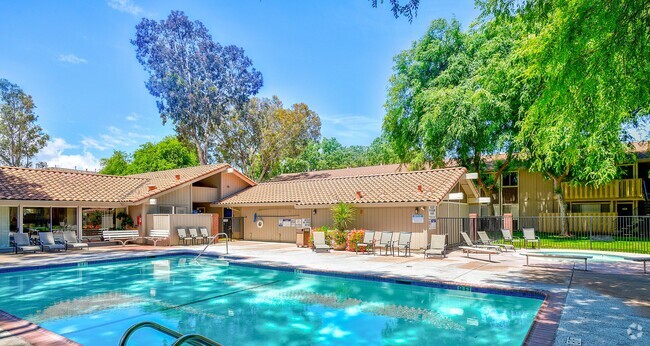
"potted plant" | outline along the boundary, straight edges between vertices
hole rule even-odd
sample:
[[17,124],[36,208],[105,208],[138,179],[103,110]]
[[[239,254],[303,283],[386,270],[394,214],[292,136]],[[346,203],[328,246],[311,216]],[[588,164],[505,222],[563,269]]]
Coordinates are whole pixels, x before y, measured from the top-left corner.
[[347,229],[351,226],[355,216],[355,208],[351,204],[343,203],[339,203],[332,207],[332,214],[335,230],[332,235],[333,245],[334,250],[345,250],[347,243]]

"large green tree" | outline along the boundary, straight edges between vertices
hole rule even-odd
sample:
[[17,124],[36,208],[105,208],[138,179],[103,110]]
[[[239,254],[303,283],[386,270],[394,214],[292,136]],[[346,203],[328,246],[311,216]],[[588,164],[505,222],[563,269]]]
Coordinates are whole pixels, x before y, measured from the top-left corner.
[[[650,110],[650,8],[646,1],[534,0],[519,1],[503,0],[488,0],[481,3],[484,18],[496,18],[497,22],[504,25],[519,21],[526,25],[515,53],[525,62],[527,67],[521,76],[530,85],[538,85],[537,96],[521,123],[522,129],[517,139],[525,149],[523,153],[532,170],[542,172],[553,181],[561,215],[567,214],[562,192],[562,183],[576,183],[599,186],[617,177],[619,164],[626,159],[625,130],[626,124],[633,124]],[[561,233],[567,233],[564,226]]]
[[[491,21],[466,32],[462,31],[457,21],[436,20],[422,39],[395,58],[395,74],[391,79],[384,129],[391,142],[403,158],[418,166],[428,163],[437,166],[444,166],[450,158],[473,171],[480,173],[477,182],[485,196],[495,196],[502,174],[513,166],[514,157],[519,148],[514,140],[520,130],[518,125],[531,101],[529,86],[518,77],[524,66],[512,52],[517,42],[520,28],[514,22],[499,26]],[[490,204],[489,213],[495,212]]]
[[156,143],[149,142],[142,145],[130,156],[124,152],[120,151],[115,151],[111,157],[100,160],[102,168],[99,172],[103,174],[121,175],[125,175],[188,167],[195,166],[199,164],[198,158],[196,153],[188,144],[181,141],[175,136],[169,136]]
[[46,144],[49,139],[49,137],[37,123],[38,117],[34,112],[35,106],[32,97],[24,92],[18,85],[11,83],[5,79],[0,79],[0,164],[3,165],[21,167],[30,167],[32,164],[32,160],[36,155]]
[[136,27],[136,38],[130,42],[136,47],[136,57],[148,73],[149,77],[145,84],[151,95],[155,97],[157,106],[164,124],[167,120],[171,120],[177,133],[195,146],[200,164],[208,164],[214,131],[220,126],[223,116],[233,109],[244,105],[250,96],[256,94],[262,85],[262,75],[252,67],[252,62],[244,53],[243,49],[233,45],[223,46],[213,40],[206,27],[199,21],[192,21],[182,12],[173,10],[167,19],[159,21],[144,18]]

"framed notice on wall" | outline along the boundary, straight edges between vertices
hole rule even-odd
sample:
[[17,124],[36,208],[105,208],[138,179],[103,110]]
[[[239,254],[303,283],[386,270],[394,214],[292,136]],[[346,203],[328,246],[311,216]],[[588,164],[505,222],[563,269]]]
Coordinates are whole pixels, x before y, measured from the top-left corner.
[[412,217],[412,223],[416,224],[420,224],[424,223],[424,215],[420,214],[413,214]]
[[435,230],[437,227],[437,207],[435,206],[429,206],[428,211],[428,216],[429,220],[428,227],[429,230]]

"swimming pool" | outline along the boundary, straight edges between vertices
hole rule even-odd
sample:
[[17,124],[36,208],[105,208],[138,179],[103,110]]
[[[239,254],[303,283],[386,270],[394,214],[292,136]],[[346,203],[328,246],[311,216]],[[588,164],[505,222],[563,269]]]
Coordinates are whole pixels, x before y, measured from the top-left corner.
[[[470,287],[460,287],[454,290],[431,287],[418,283],[405,284],[344,278],[240,265],[206,257],[195,262],[191,256],[171,256],[96,264],[82,262],[79,266],[0,273],[0,309],[35,323],[80,343],[90,345],[116,345],[125,330],[136,322],[153,321],[181,332],[202,334],[224,345],[253,345],[418,344],[454,345],[459,344],[522,344],[543,301],[540,297],[530,297],[472,292]],[[169,345],[174,340],[143,328],[133,335],[130,345]]]
[[609,262],[614,262],[625,261],[625,258],[622,256],[600,253],[596,252],[562,251],[542,251],[538,252],[544,254],[563,255],[577,255],[582,256],[586,255],[593,257],[588,261]]

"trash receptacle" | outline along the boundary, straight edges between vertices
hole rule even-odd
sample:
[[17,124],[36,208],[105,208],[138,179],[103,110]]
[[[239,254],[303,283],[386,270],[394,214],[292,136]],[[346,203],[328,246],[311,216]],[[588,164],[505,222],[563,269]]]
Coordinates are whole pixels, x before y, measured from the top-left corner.
[[297,247],[309,247],[310,232],[310,228],[304,228],[300,229],[296,229],[296,243]]

